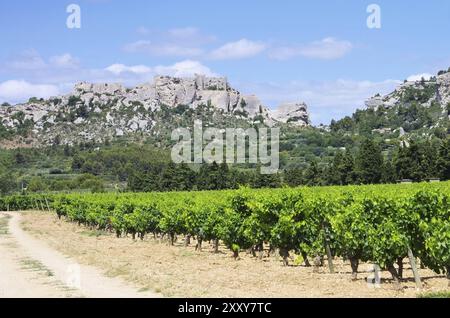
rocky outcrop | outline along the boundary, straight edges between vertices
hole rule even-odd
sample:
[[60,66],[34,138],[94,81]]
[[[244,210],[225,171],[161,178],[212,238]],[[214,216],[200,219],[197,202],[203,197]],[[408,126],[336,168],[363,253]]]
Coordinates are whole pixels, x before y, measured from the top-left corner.
[[286,103],[279,106],[277,110],[273,111],[273,118],[279,122],[292,124],[298,126],[308,126],[310,123],[309,115],[307,105],[304,103]]
[[76,84],[72,92],[64,96],[53,97],[47,100],[32,100],[28,103],[0,108],[0,120],[4,127],[17,132],[23,128],[30,128],[31,138],[36,139],[42,144],[52,144],[56,141],[65,144],[72,144],[82,141],[90,141],[99,142],[117,137],[121,137],[136,133],[143,135],[159,135],[162,129],[170,127],[163,121],[172,119],[163,117],[167,109],[177,116],[189,109],[196,111],[203,106],[222,116],[234,118],[252,123],[259,122],[270,126],[279,122],[305,126],[310,124],[306,104],[286,104],[273,113],[254,95],[244,95],[229,85],[226,78],[211,78],[199,75],[192,78],[180,78],[164,76],[156,76],[153,82],[130,88],[114,83],[93,84],[84,82]]
[[[366,101],[367,110],[374,110],[377,121],[377,127],[371,132],[382,135],[389,136],[388,142],[391,142],[391,138],[397,138],[401,141],[401,145],[408,147],[410,141],[418,137],[423,138],[437,133],[435,132],[443,133],[448,130],[448,121],[450,118],[450,69],[448,73],[443,71],[437,75],[426,80],[406,81],[398,86],[393,92],[383,96],[377,95]],[[403,127],[398,127],[400,123]]]
[[378,109],[378,107],[383,106],[385,102],[381,96],[377,95],[377,96],[371,98],[366,101],[365,103],[368,108],[374,109]]
[[448,72],[437,77],[438,90],[437,92],[438,96],[437,97],[441,104],[444,105],[449,105],[450,103],[450,72]]
[[406,105],[416,102],[428,107],[435,103],[440,104],[444,115],[450,102],[450,71],[427,80],[411,81],[407,81],[401,84],[391,93],[384,96],[378,95],[369,99],[365,103],[367,107],[375,110],[380,107],[387,108],[391,108],[401,104]]

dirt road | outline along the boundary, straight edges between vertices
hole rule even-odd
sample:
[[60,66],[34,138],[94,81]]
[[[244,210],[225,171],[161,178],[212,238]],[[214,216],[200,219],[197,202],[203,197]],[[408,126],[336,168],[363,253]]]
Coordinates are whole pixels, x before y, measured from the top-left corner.
[[90,266],[82,265],[47,246],[46,244],[32,237],[21,229],[20,224],[21,215],[17,213],[2,213],[0,215],[0,298],[12,298],[16,297],[33,298],[87,297],[102,298],[127,298],[160,297],[157,293],[146,291],[141,291],[118,278],[106,277],[101,270]]

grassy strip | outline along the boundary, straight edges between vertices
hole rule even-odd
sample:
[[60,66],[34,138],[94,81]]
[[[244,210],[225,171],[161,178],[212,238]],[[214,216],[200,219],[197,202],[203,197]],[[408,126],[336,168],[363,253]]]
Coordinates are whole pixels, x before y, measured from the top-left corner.
[[441,292],[437,292],[423,293],[418,296],[418,298],[450,298],[450,291],[439,291]]

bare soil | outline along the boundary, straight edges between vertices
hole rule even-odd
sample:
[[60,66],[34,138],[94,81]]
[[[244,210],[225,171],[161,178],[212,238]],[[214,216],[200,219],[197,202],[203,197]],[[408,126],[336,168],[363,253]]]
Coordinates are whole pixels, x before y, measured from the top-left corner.
[[404,267],[404,275],[400,291],[392,281],[390,274],[385,271],[381,273],[381,284],[376,286],[367,282],[367,277],[373,277],[372,264],[360,264],[358,281],[352,281],[350,264],[339,259],[334,260],[336,274],[330,274],[327,267],[320,267],[318,273],[314,272],[312,267],[304,267],[296,256],[292,256],[289,266],[284,266],[280,256],[266,256],[262,259],[256,258],[249,253],[241,252],[239,261],[234,260],[231,252],[221,245],[219,254],[213,253],[213,246],[205,242],[201,252],[195,250],[195,239],[185,248],[183,239],[179,237],[174,246],[169,246],[166,240],[156,239],[148,237],[143,241],[133,241],[131,237],[118,239],[112,234],[89,229],[63,220],[58,220],[54,214],[38,212],[23,214],[22,228],[37,238],[47,243],[53,248],[83,264],[97,267],[110,277],[120,277],[139,287],[141,291],[154,291],[168,297],[242,297],[246,298],[269,297],[298,298],[323,297],[416,297],[419,293],[448,290],[446,278],[427,269],[420,270],[424,288],[421,292],[416,289],[411,269],[406,261]]
[[13,297],[28,298],[38,297],[49,298],[80,297],[121,298],[156,297],[161,296],[148,290],[142,290],[118,278],[107,277],[97,268],[81,264],[50,247],[44,242],[37,239],[22,230],[20,222],[26,214],[10,213],[0,213],[0,297],[5,298]]

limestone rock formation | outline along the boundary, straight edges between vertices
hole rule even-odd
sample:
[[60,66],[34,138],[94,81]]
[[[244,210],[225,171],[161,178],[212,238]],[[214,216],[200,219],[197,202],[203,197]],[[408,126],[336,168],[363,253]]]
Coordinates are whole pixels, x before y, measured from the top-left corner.
[[307,105],[304,103],[286,103],[279,106],[278,109],[273,112],[274,119],[278,121],[283,123],[287,123],[299,126],[308,126],[310,123],[309,115]]
[[[16,132],[29,130],[29,142],[41,144],[54,144],[56,139],[61,144],[72,144],[82,141],[101,142],[105,140],[137,133],[150,136],[159,135],[162,129],[169,129],[171,120],[175,120],[174,125],[182,119],[167,118],[167,110],[174,116],[183,116],[188,108],[195,112],[199,109],[209,109],[222,118],[234,118],[252,123],[259,122],[270,126],[275,124],[291,122],[301,126],[309,125],[309,120],[306,105],[302,104],[282,105],[281,110],[272,114],[256,95],[243,95],[229,85],[226,78],[211,78],[198,75],[192,78],[181,78],[165,76],[157,76],[152,83],[147,83],[131,88],[127,88],[120,84],[112,83],[89,83],[83,82],[76,84],[72,92],[66,95],[43,100],[32,99],[27,103],[0,108],[0,122],[5,128]],[[212,116],[212,120],[218,116]]]
[[380,107],[391,108],[400,104],[407,104],[415,101],[428,107],[435,103],[441,104],[443,113],[445,113],[450,102],[450,72],[447,72],[427,80],[411,81],[407,81],[401,84],[391,93],[384,96],[376,95],[378,96],[373,97],[366,101],[366,106],[375,110]]

